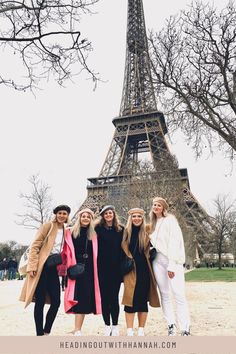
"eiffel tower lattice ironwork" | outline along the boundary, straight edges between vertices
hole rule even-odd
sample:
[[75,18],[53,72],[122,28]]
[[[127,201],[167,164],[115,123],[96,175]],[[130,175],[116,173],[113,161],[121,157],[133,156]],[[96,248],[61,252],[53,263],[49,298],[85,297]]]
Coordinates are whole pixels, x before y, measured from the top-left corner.
[[128,0],[127,36],[126,39],[126,59],[122,98],[121,103],[119,117],[112,120],[115,127],[115,132],[104,163],[98,177],[88,179],[88,184],[87,188],[88,194],[86,199],[80,208],[87,207],[96,210],[109,200],[108,191],[116,190],[130,183],[130,181],[137,173],[137,164],[140,154],[144,152],[149,153],[154,170],[159,171],[165,169],[167,165],[172,167],[176,172],[175,178],[181,181],[183,194],[183,199],[186,206],[186,212],[187,224],[193,228],[197,234],[207,219],[207,215],[190,191],[187,169],[179,169],[176,160],[170,153],[165,137],[167,130],[164,115],[157,110],[157,105],[151,70],[151,62],[149,56],[144,14],[143,5],[142,0]]

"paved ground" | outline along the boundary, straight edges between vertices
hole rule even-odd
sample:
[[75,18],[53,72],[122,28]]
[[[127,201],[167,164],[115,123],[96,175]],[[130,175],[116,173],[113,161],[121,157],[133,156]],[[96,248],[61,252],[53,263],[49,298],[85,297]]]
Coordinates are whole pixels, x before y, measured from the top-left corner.
[[[189,304],[192,325],[191,326],[192,335],[197,336],[236,336],[236,282],[230,283],[219,282],[209,283],[188,283],[186,285],[186,291]],[[25,310],[23,303],[19,302],[18,299],[23,282],[17,280],[13,281],[8,281],[0,282],[0,294],[1,298],[0,307],[1,318],[0,325],[0,335],[20,336],[29,335],[34,335],[33,306],[32,304]],[[146,328],[146,335],[155,335],[159,336],[166,335],[166,325],[162,315],[161,309],[156,309],[150,308],[148,320]],[[63,308],[63,294],[62,296],[62,304],[53,328],[52,335],[69,335],[73,328],[74,316],[65,314]],[[103,332],[103,322],[101,316],[87,315],[84,323],[83,332],[84,335],[101,335]],[[121,306],[120,325],[121,336],[125,334],[125,326],[123,306]],[[120,294],[122,296],[122,288]]]

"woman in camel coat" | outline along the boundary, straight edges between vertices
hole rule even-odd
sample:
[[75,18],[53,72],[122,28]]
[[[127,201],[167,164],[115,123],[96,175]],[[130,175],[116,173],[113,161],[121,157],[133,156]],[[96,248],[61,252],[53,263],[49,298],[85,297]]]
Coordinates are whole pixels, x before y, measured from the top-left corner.
[[127,328],[127,336],[133,336],[133,326],[135,313],[138,313],[138,320],[139,324],[138,335],[143,337],[144,333],[144,327],[146,322],[148,311],[147,301],[153,307],[160,307],[159,297],[157,291],[157,286],[151,264],[149,260],[150,242],[146,229],[144,215],[144,210],[139,208],[134,208],[129,211],[129,218],[124,233],[122,244],[122,248],[126,256],[134,259],[134,269],[124,276],[124,292],[122,302],[125,306],[125,313]]
[[[68,220],[70,209],[67,205],[60,205],[54,209],[55,219],[42,225],[36,235],[35,239],[30,248],[29,259],[27,267],[27,274],[19,300],[25,302],[25,308],[32,302],[35,302],[34,312],[34,316],[36,328],[36,334],[40,336],[49,334],[56,316],[60,303],[60,285],[58,273],[56,267],[49,268],[46,262],[49,256],[54,253],[60,253],[61,247],[63,243],[64,233],[64,225]],[[45,325],[43,327],[43,311],[45,303],[51,304],[47,313]]]

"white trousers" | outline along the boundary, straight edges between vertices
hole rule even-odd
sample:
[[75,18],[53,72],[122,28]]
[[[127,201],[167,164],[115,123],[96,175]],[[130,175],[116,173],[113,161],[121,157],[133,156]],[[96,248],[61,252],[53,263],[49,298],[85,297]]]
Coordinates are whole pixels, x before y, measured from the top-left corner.
[[180,331],[189,331],[190,322],[188,306],[185,295],[185,289],[184,268],[182,264],[177,264],[175,270],[174,269],[175,275],[171,280],[168,276],[167,266],[168,266],[168,258],[159,252],[156,258],[153,262],[153,268],[156,279],[160,293],[163,313],[168,325],[176,324],[175,316],[173,307],[171,299],[171,291],[176,304],[176,312],[177,320],[179,327]]

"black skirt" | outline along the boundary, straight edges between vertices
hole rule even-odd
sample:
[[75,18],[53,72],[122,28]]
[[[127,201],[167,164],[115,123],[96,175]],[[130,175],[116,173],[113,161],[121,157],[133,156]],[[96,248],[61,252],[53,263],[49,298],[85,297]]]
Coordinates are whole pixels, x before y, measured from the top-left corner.
[[[143,261],[143,265],[139,264],[139,266],[136,262],[136,283],[134,292],[133,303],[133,307],[127,306],[124,307],[124,311],[128,313],[143,312],[148,312],[148,307],[147,303],[148,299],[150,284],[150,278],[148,266],[147,267]],[[146,262],[146,257],[145,260]]]
[[132,230],[131,238],[130,242],[129,249],[134,259],[136,268],[136,282],[133,299],[133,307],[127,306],[124,307],[124,311],[128,313],[143,312],[148,312],[148,306],[147,304],[150,286],[150,275],[146,257],[143,251],[140,252],[139,248],[138,237],[139,228],[133,227]]

